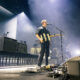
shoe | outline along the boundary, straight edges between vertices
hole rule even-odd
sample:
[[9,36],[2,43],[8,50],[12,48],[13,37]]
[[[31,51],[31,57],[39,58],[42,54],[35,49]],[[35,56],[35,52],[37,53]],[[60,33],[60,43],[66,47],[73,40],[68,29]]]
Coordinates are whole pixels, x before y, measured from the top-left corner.
[[41,68],[42,67],[38,66],[36,68],[37,70]]

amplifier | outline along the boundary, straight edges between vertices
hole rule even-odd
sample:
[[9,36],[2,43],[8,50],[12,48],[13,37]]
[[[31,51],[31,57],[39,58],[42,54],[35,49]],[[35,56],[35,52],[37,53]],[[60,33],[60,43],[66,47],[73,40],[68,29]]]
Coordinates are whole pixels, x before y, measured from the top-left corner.
[[17,52],[20,53],[27,53],[27,45],[22,43],[17,43]]
[[80,76],[80,62],[78,61],[69,61],[68,64],[68,74],[75,76]]
[[17,40],[12,39],[7,37],[0,37],[0,51],[12,52],[16,52],[16,49],[17,45],[16,47],[17,43]]
[[80,80],[80,56],[70,59],[67,63],[68,69],[68,74],[73,76],[73,77],[77,79],[71,79],[74,80]]

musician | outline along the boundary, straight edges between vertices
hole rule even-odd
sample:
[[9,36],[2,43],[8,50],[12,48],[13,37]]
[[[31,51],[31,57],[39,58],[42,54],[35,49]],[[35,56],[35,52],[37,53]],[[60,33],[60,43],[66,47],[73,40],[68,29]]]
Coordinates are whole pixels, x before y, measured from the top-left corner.
[[42,20],[41,22],[42,26],[38,28],[37,33],[36,31],[36,36],[39,40],[41,44],[41,50],[39,59],[38,64],[39,67],[41,67],[42,62],[44,54],[45,54],[46,65],[48,65],[48,58],[49,54],[50,40],[50,32],[46,29],[47,25],[47,21],[46,20]]
[[47,27],[47,21],[46,20],[42,20],[41,22],[42,26],[38,28],[36,32],[36,36],[40,42],[41,44],[41,50],[39,59],[38,63],[38,67],[41,67],[42,62],[44,54],[45,54],[46,66],[48,65],[48,59],[49,53],[50,41],[50,37],[60,36],[56,34],[57,35],[50,35],[50,33],[46,27]]

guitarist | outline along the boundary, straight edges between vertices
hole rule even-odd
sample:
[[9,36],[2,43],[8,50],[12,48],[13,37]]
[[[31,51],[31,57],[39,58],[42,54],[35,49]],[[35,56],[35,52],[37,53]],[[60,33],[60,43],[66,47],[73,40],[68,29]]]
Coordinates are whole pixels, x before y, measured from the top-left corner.
[[47,21],[46,20],[42,20],[41,22],[42,26],[38,28],[36,32],[36,36],[40,42],[41,44],[41,50],[39,59],[38,64],[38,68],[42,67],[41,66],[44,54],[45,54],[46,66],[48,65],[48,59],[49,53],[50,41],[50,37],[54,37],[59,35],[50,35],[50,32],[46,29],[47,25]]

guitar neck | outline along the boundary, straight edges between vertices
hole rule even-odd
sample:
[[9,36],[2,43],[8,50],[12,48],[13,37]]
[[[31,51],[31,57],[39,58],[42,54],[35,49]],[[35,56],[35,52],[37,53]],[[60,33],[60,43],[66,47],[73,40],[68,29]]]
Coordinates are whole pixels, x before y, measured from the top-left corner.
[[60,34],[56,34],[54,35],[50,35],[50,37],[54,37],[61,36]]

